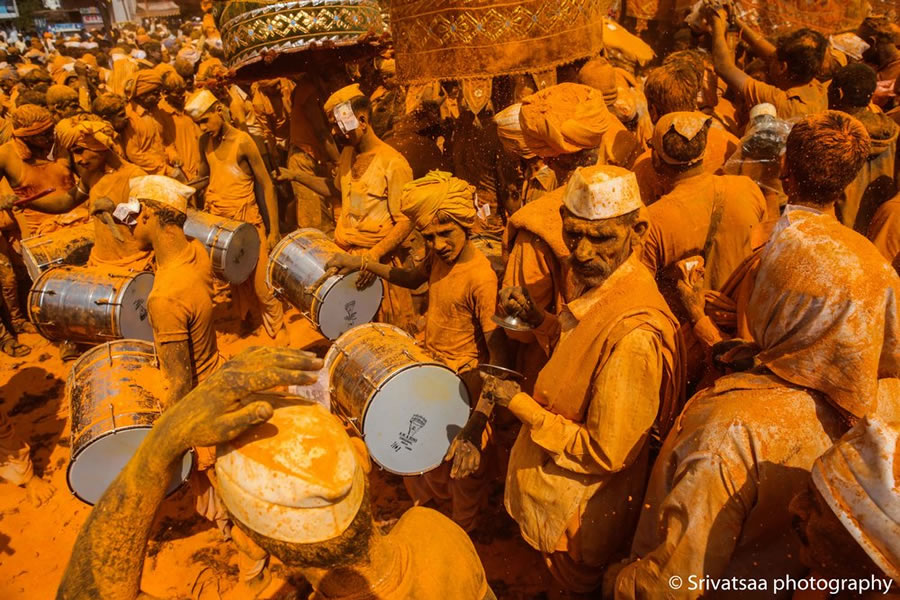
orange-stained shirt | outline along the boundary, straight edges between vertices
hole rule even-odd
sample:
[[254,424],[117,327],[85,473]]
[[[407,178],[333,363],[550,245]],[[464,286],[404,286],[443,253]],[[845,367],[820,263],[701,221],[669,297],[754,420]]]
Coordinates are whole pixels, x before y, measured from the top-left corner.
[[377,598],[387,600],[424,600],[429,599],[454,600],[482,600],[489,594],[489,588],[483,566],[473,544],[465,532],[451,520],[434,510],[422,507],[413,507],[406,511],[386,536],[386,543],[391,544],[396,552],[396,558],[391,570],[378,581],[360,581],[359,589],[344,596],[325,596],[317,592],[312,593],[311,600],[350,600],[362,598]]
[[470,252],[471,256],[465,260],[461,258],[451,266],[436,256],[431,257],[425,332],[425,345],[428,350],[458,372],[472,369],[487,358],[485,335],[497,328],[491,318],[495,312],[497,297],[497,278],[487,258],[469,240],[463,252]]
[[[659,200],[662,196],[669,193],[674,185],[674,181],[657,173],[653,166],[651,151],[647,149],[635,162],[633,169],[640,189],[642,201],[648,206]],[[706,173],[719,173],[724,165],[740,146],[740,140],[729,132],[714,124],[709,131],[703,163]]]
[[743,92],[746,106],[751,107],[761,103],[769,103],[775,106],[778,118],[783,119],[789,119],[795,117],[801,117],[828,109],[827,86],[821,82],[815,79],[804,85],[794,87],[784,90],[752,78],[748,77],[744,83]]
[[[341,248],[356,247],[371,248],[384,238],[393,226],[402,216],[400,208],[400,197],[404,186],[412,180],[412,171],[406,159],[388,144],[377,145],[369,154],[373,155],[366,170],[357,178],[353,177],[352,168],[357,156],[355,148],[348,146],[342,151],[334,184],[341,191],[342,209],[335,231],[335,240]],[[367,155],[360,155],[359,159],[365,159]]]
[[209,169],[210,178],[205,198],[205,210],[213,214],[243,221],[253,224],[262,224],[262,218],[256,201],[254,177],[243,169],[240,163],[240,143],[253,143],[248,133],[236,129],[234,139],[221,143],[218,148],[213,149],[211,140],[207,144],[205,155]]
[[180,342],[187,342],[190,348],[192,376],[195,384],[203,381],[217,368],[219,357],[216,336],[213,324],[213,312],[212,293],[213,277],[211,261],[205,248],[198,240],[192,240],[181,254],[169,263],[158,267],[155,273],[154,285],[148,298],[149,317],[154,333],[154,340],[157,345]]
[[[152,258],[152,250],[142,249],[140,243],[134,238],[131,228],[117,223],[115,227],[124,241],[117,240],[105,223],[95,216],[93,218],[95,225],[95,239],[88,264],[127,267],[137,270],[142,270],[148,267]],[[121,167],[102,176],[91,188],[89,194],[89,212],[93,212],[93,205],[99,198],[108,198],[116,205],[128,202],[130,189],[129,179],[145,175],[145,171],[133,164],[123,161]]]
[[199,128],[190,116],[181,111],[176,109],[164,100],[160,102],[158,115],[161,123],[162,139],[167,155],[182,161],[182,169],[189,181],[196,179],[199,172],[201,161],[199,143],[201,132]]
[[679,181],[671,192],[648,208],[650,227],[644,240],[641,256],[642,262],[662,280],[661,290],[674,308],[681,306],[673,299],[671,286],[678,277],[672,269],[677,261],[703,253],[712,220],[714,201],[717,191],[723,207],[719,224],[713,236],[705,267],[706,271],[705,284],[708,289],[718,290],[728,279],[732,273],[753,251],[753,229],[765,221],[767,214],[766,201],[759,188],[751,179],[741,176],[716,176],[704,173]]
[[143,169],[149,174],[166,174],[167,157],[162,137],[162,126],[151,114],[142,107],[134,103],[129,103],[126,107],[126,112],[128,123],[122,137],[127,160]]
[[886,259],[891,262],[896,271],[900,274],[900,194],[894,197],[881,205],[877,210],[870,224],[867,236]]

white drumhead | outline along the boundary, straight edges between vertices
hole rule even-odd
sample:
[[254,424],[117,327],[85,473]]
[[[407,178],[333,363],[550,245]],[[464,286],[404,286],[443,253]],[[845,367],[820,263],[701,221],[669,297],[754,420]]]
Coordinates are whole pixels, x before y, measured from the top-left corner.
[[384,469],[399,475],[417,475],[428,471],[440,465],[453,439],[466,423],[470,413],[468,393],[461,379],[449,369],[435,364],[421,364],[406,368],[393,375],[379,390],[370,401],[363,417],[362,431],[366,445],[373,460]]
[[[67,477],[69,487],[76,496],[83,501],[92,505],[96,503],[132,457],[149,431],[149,427],[135,427],[107,434],[95,440],[82,450],[69,466]],[[186,452],[178,469],[173,473],[166,491],[167,495],[173,492],[188,478],[193,462],[192,452]]]
[[148,298],[153,286],[154,274],[147,272],[136,273],[132,281],[128,283],[123,291],[119,300],[121,303],[119,316],[120,332],[122,337],[128,339],[138,339],[153,342],[154,338],[152,328],[149,320],[148,305]]
[[317,311],[316,320],[321,333],[330,340],[335,340],[345,332],[354,327],[371,322],[379,310],[385,289],[380,278],[376,278],[373,284],[364,290],[357,290],[356,283],[360,273],[356,272],[347,276],[330,278],[320,288],[323,298]]
[[238,285],[246,281],[256,266],[259,258],[260,248],[260,242],[259,235],[255,227],[249,224],[243,223],[234,230],[224,255],[223,276],[231,284]]

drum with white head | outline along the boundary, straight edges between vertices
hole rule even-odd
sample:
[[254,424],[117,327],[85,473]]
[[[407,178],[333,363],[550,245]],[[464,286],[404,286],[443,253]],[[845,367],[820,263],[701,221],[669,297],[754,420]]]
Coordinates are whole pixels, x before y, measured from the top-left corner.
[[[71,426],[71,458],[67,471],[67,482],[70,489],[79,499],[89,504],[95,504],[131,458],[162,412],[163,379],[158,368],[153,344],[139,340],[118,340],[95,347],[85,353],[74,363],[67,382],[66,395],[70,404]],[[186,481],[193,463],[193,454],[188,452],[177,462],[166,491],[171,494]]]
[[94,244],[94,227],[91,223],[64,228],[44,235],[23,239],[21,242],[22,258],[31,280],[35,282],[43,272],[55,267],[67,265],[83,265],[87,263]]
[[343,276],[335,275],[325,278],[325,266],[332,257],[343,251],[320,230],[310,228],[296,231],[283,238],[271,252],[267,270],[267,281],[277,295],[283,297],[300,310],[326,338],[334,340],[351,328],[371,321],[377,313],[383,297],[384,288],[381,279],[377,279],[363,291],[356,288],[359,272]]
[[238,285],[247,280],[259,261],[260,240],[257,228],[248,223],[217,216],[199,210],[187,209],[187,219],[183,227],[186,235],[201,242],[208,250],[215,275],[231,284]]
[[65,266],[47,270],[35,281],[28,298],[29,319],[43,336],[54,341],[64,341],[94,343],[123,338],[153,341],[153,331],[149,321],[147,302],[153,286],[154,277],[152,273],[102,267]]
[[325,358],[325,368],[329,374],[332,408],[350,421],[363,438],[373,460],[387,471],[404,476],[418,475],[436,468],[442,463],[452,441],[468,420],[470,412],[470,397],[465,385],[455,372],[432,358],[403,330],[387,324],[369,323],[350,330],[337,339]]

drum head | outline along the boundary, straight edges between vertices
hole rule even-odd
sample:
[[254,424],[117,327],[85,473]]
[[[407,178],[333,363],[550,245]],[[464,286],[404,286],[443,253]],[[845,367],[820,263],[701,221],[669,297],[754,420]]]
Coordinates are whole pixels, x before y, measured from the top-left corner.
[[247,280],[258,262],[260,251],[260,241],[258,232],[254,226],[247,224],[240,224],[234,231],[224,255],[223,274],[225,280],[234,285],[239,285]]
[[435,364],[421,364],[408,367],[396,373],[375,393],[366,408],[362,428],[366,445],[374,461],[387,471],[401,475],[416,475],[429,471],[442,463],[451,442],[467,421],[470,413],[468,393],[461,379],[449,369]]
[[375,282],[364,290],[357,290],[356,282],[360,274],[358,272],[342,277],[331,278],[321,286],[322,301],[318,306],[316,320],[321,333],[330,340],[335,340],[348,330],[354,327],[371,322],[379,310],[383,298],[384,288],[381,279],[376,278]]
[[143,272],[135,275],[134,279],[125,286],[120,299],[121,305],[119,319],[121,337],[129,339],[138,339],[153,342],[154,338],[152,328],[149,320],[148,305],[148,298],[153,286],[154,278],[153,273]]
[[[92,505],[96,503],[132,457],[150,429],[146,427],[139,427],[110,432],[96,439],[75,457],[68,467],[67,482],[73,493],[81,500]],[[171,494],[187,479],[193,464],[193,453],[187,452],[172,475],[165,495]]]

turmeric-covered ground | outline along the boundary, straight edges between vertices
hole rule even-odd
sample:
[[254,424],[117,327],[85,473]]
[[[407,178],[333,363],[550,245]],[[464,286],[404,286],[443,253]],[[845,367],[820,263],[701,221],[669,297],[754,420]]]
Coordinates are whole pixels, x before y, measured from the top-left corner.
[[[0,481],[0,596],[5,600],[53,599],[76,537],[91,509],[73,496],[66,485],[66,470],[70,454],[69,408],[64,397],[65,382],[72,363],[62,363],[57,348],[39,336],[25,334],[19,339],[32,347],[32,354],[20,360],[0,355],[1,402],[19,434],[29,441],[36,473],[53,484],[57,491],[49,503],[36,509],[28,501],[23,489]],[[163,504],[149,546],[144,568],[143,590],[160,598],[210,600],[251,598],[245,587],[239,585],[237,559],[233,545],[224,542],[215,526],[196,515],[188,491],[183,487]],[[552,599],[572,597],[558,592],[539,555],[522,541],[515,525],[503,510],[500,482],[496,483],[490,506],[473,538],[494,591],[500,599]],[[370,477],[376,517],[388,525],[411,505],[400,478],[377,470]],[[262,329],[255,335],[240,337],[237,333],[238,323],[226,319],[220,320],[219,345],[223,354],[231,356],[248,346],[270,343]],[[309,591],[304,582],[285,579],[282,565],[273,564],[273,582],[259,598],[285,600],[306,598]],[[326,343],[300,314],[292,310],[285,315],[293,346],[324,350]]]

